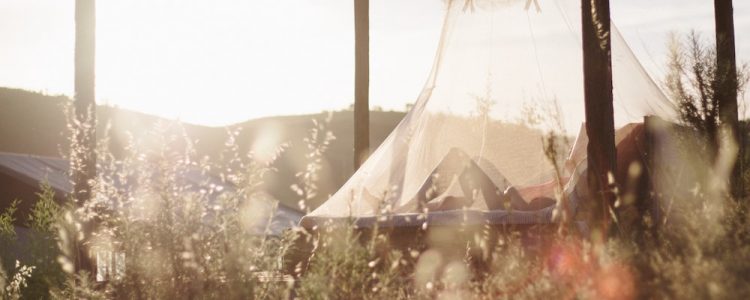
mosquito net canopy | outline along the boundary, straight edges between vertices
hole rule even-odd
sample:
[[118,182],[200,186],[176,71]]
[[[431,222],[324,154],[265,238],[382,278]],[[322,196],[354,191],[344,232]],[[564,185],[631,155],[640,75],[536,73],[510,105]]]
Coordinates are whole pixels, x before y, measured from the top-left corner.
[[[360,217],[384,214],[412,213],[441,208],[429,204],[450,199],[464,199],[449,207],[484,211],[498,209],[479,199],[488,197],[479,189],[475,195],[468,195],[461,176],[471,172],[481,175],[472,177],[473,181],[484,181],[502,191],[510,187],[541,187],[555,177],[555,168],[545,153],[545,136],[551,132],[557,133],[561,156],[577,163],[585,156],[585,136],[576,139],[582,132],[584,106],[580,0],[455,0],[446,2],[446,13],[441,37],[431,73],[413,108],[391,134],[339,191],[326,202],[310,213],[307,217]],[[632,122],[641,122],[644,115],[656,115],[666,119],[674,119],[674,111],[661,91],[645,71],[613,24],[611,31],[615,119],[616,127],[621,128]]]

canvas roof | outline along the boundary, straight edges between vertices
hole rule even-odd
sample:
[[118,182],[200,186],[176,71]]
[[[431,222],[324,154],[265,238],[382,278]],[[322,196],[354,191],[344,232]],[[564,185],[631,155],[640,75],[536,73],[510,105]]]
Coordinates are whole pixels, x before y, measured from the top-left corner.
[[[36,187],[43,183],[48,183],[57,195],[65,195],[72,192],[73,187],[68,175],[69,167],[69,161],[64,159],[24,154],[0,152],[0,173],[8,175],[32,187]],[[280,235],[284,229],[291,227],[299,221],[303,214],[298,211],[282,205],[277,205],[273,218],[270,218],[270,225],[266,222],[256,223],[253,227],[256,233],[263,233],[267,228],[270,235]],[[215,176],[205,174],[196,169],[190,169],[182,176],[185,183],[196,189],[206,184],[227,185],[226,183],[221,183],[221,179]],[[264,192],[255,203],[269,212],[276,199]],[[235,187],[227,186],[223,191],[233,191]],[[269,220],[266,216],[265,220]]]
[[[481,163],[493,181],[504,181],[500,186],[537,186],[554,179],[555,168],[549,160],[546,145],[549,132],[562,138],[557,141],[569,140],[571,134],[576,134],[584,120],[584,87],[580,0],[540,0],[531,8],[526,0],[450,0],[446,2],[446,11],[441,37],[436,49],[434,62],[423,89],[415,98],[415,104],[397,127],[340,190],[307,216],[322,218],[370,217],[378,215],[420,213],[421,190],[428,188],[434,174],[450,177],[460,174],[440,174],[438,168],[449,154],[458,150],[477,164]],[[672,121],[676,115],[673,105],[645,70],[613,23],[610,33],[615,127],[620,128],[632,122],[642,122],[644,116],[653,115]],[[583,136],[574,145],[558,144],[555,152],[576,161],[584,160],[587,141]],[[463,208],[480,211],[489,211],[482,201],[474,201]]]

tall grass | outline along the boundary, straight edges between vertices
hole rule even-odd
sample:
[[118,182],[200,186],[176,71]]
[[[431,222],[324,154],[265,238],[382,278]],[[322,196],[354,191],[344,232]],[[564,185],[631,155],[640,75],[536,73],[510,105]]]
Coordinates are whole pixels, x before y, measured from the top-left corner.
[[[250,154],[225,153],[225,164],[218,165],[193,157],[189,144],[174,146],[183,134],[172,124],[164,124],[156,130],[155,136],[169,136],[154,147],[141,147],[135,142],[126,157],[119,160],[100,154],[100,178],[96,185],[96,223],[88,246],[122,264],[124,268],[112,267],[105,282],[95,282],[91,274],[73,272],[74,243],[85,219],[76,208],[56,205],[49,189],[43,189],[29,219],[32,237],[28,252],[31,257],[19,262],[3,260],[4,271],[0,277],[4,298],[13,299],[23,296],[31,298],[266,298],[271,299],[295,296],[305,299],[476,299],[565,297],[570,298],[731,298],[750,295],[746,279],[750,268],[750,247],[747,223],[737,224],[731,212],[740,208],[723,193],[708,189],[695,193],[693,198],[675,200],[658,237],[652,237],[645,243],[636,243],[626,237],[616,238],[597,249],[575,235],[552,235],[548,252],[529,253],[522,237],[511,233],[501,235],[497,243],[489,243],[483,269],[478,271],[468,256],[450,255],[443,249],[429,246],[403,249],[394,247],[387,232],[367,236],[349,226],[333,226],[312,238],[316,248],[304,273],[293,279],[281,276],[281,255],[293,242],[291,235],[275,238],[252,235],[250,230],[260,217],[254,212],[258,183],[271,166],[255,162]],[[11,224],[14,213],[7,210],[0,219],[3,244],[16,242]],[[223,182],[184,182],[190,172],[222,174]],[[450,253],[470,253],[468,246],[459,246]],[[718,166],[705,166],[716,174]],[[481,232],[476,239],[487,239]],[[230,141],[227,148],[236,149]]]
[[[549,236],[547,251],[529,251],[523,236],[504,231],[493,243],[488,242],[488,228],[473,233],[486,254],[479,269],[470,256],[471,245],[454,245],[456,249],[446,249],[428,240],[420,247],[397,248],[388,232],[362,233],[349,224],[334,226],[310,237],[316,248],[304,272],[295,277],[282,277],[281,256],[292,244],[294,233],[277,238],[254,235],[252,230],[269,215],[255,211],[266,206],[258,191],[265,174],[272,171],[270,163],[254,161],[252,153],[240,153],[231,133],[220,163],[196,157],[190,142],[177,124],[160,124],[151,134],[133,140],[124,158],[115,159],[103,146],[98,151],[100,176],[95,186],[95,198],[84,208],[55,204],[52,190],[44,186],[29,217],[30,243],[21,245],[13,231],[13,208],[0,215],[0,237],[5,245],[16,243],[29,255],[16,263],[3,246],[3,271],[0,276],[3,298],[109,298],[128,299],[151,298],[280,298],[297,297],[305,299],[414,299],[583,298],[729,298],[750,296],[747,280],[750,269],[750,249],[748,225],[732,213],[745,208],[727,197],[725,181],[712,179],[729,176],[725,165],[709,164],[697,165],[692,169],[710,172],[711,176],[699,176],[692,197],[666,201],[664,220],[659,234],[637,242],[626,235],[614,238],[597,249],[574,233]],[[85,245],[111,262],[103,282],[96,282],[92,273],[74,273],[75,242],[85,240],[90,241]],[[186,182],[190,174],[217,174],[218,182]],[[82,232],[83,222],[95,222],[92,232]],[[319,142],[307,141],[311,145],[325,145],[326,133]],[[303,184],[313,187],[314,179]],[[306,167],[300,174],[316,169]],[[317,154],[309,156],[315,164]]]
[[[620,207],[617,222],[649,224],[645,227],[617,225],[626,228],[659,228],[636,236],[623,231],[594,246],[573,230],[562,230],[541,238],[545,245],[537,249],[525,234],[486,226],[472,231],[460,226],[442,231],[432,227],[422,229],[411,239],[423,239],[404,247],[386,230],[361,231],[349,223],[327,226],[312,234],[298,227],[277,238],[258,233],[258,226],[266,224],[274,209],[259,190],[275,159],[256,159],[254,152],[242,153],[237,142],[238,131],[229,131],[224,151],[218,161],[196,156],[192,142],[177,123],[160,123],[148,133],[131,137],[123,157],[112,156],[106,135],[97,149],[99,175],[94,185],[94,198],[81,205],[62,205],[55,202],[52,189],[44,185],[28,217],[29,239],[22,242],[14,230],[16,204],[0,214],[0,298],[183,299],[274,299],[285,298],[316,299],[493,299],[583,298],[604,299],[663,298],[750,298],[750,229],[747,199],[732,199],[727,185],[737,148],[722,137],[715,157],[707,159],[701,143],[685,136],[704,127],[691,123],[695,118],[684,121],[686,128],[673,155],[685,164],[665,166],[659,170],[635,169],[633,176],[649,171],[660,184],[656,191],[663,214],[658,218],[639,216],[627,221]],[[308,163],[297,172],[298,184],[292,187],[299,195],[301,208],[309,209],[307,200],[314,198],[322,157],[333,138],[326,128],[327,120],[318,120],[305,141]],[[283,254],[291,250],[300,235],[308,239],[315,249],[306,266],[292,271],[282,268]],[[551,133],[545,137],[545,152],[560,176],[567,139]],[[82,244],[105,261],[93,274],[73,268],[81,252],[76,248]],[[280,155],[287,145],[281,145],[275,155]],[[25,254],[16,261],[17,252]],[[631,203],[621,198],[618,203]]]

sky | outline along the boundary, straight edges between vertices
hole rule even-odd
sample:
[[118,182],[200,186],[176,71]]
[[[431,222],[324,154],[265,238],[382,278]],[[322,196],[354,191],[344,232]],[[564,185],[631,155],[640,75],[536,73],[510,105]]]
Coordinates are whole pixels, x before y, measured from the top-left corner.
[[[203,125],[220,126],[266,116],[311,113],[348,107],[353,101],[354,44],[352,0],[130,0],[126,1],[100,0],[97,5],[97,102]],[[73,95],[74,0],[0,0],[0,86],[26,89],[51,94]],[[402,110],[419,95],[432,66],[444,15],[444,0],[370,0],[371,64],[370,106]],[[646,69],[656,78],[663,76],[667,37],[671,31],[684,32],[694,29],[709,37],[713,35],[713,0],[611,0],[612,18]],[[750,33],[750,15],[750,1],[736,0],[734,4],[738,59],[750,62]]]

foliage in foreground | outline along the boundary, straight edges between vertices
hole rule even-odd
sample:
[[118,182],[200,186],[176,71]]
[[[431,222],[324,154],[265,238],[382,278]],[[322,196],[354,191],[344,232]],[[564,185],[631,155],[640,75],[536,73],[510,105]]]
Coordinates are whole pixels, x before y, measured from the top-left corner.
[[[308,236],[298,228],[279,238],[256,235],[274,208],[257,189],[271,170],[268,160],[256,160],[253,153],[240,153],[231,133],[224,154],[218,164],[196,156],[178,125],[162,124],[149,135],[131,139],[128,155],[115,159],[103,145],[98,151],[100,174],[92,201],[76,208],[58,205],[50,188],[44,186],[28,218],[29,238],[23,241],[14,229],[15,205],[0,215],[0,299],[36,298],[115,298],[119,299],[162,298],[238,299],[299,297],[306,299],[429,299],[580,298],[627,299],[647,297],[662,298],[750,298],[750,226],[747,219],[747,199],[734,199],[728,194],[727,181],[733,154],[730,146],[719,147],[716,159],[706,159],[707,151],[688,139],[682,140],[680,158],[692,163],[679,170],[667,168],[662,201],[663,215],[658,219],[618,218],[617,231],[607,242],[591,244],[571,230],[569,235],[551,234],[542,250],[528,246],[528,238],[507,232],[494,240],[487,230],[424,234],[426,242],[416,247],[395,247],[395,241],[385,234],[364,235],[348,226],[332,227],[316,236]],[[300,167],[299,183],[294,186],[302,201],[313,196],[320,155],[331,138],[320,121],[307,142],[311,153],[308,165]],[[316,249],[308,267],[296,278],[282,277],[282,256],[300,234],[310,238]],[[701,132],[714,125],[712,107],[685,92],[672,77],[677,102],[699,104],[682,111],[685,125]],[[106,282],[97,282],[91,274],[74,271],[80,243],[88,246],[97,254],[111,262],[107,269],[99,269]],[[214,174],[220,181],[194,182],[184,180],[196,174]],[[448,247],[438,242],[464,235],[469,242]],[[482,261],[478,264],[467,254],[478,248]],[[652,228],[657,225],[660,230],[646,233],[632,232],[633,228]],[[705,64],[710,60],[697,56],[696,62]],[[621,199],[622,212],[630,203]],[[628,223],[643,223],[649,226],[632,226]],[[17,252],[26,254],[16,260]],[[686,114],[697,111],[697,117]]]
[[[721,184],[698,181],[692,197],[681,198],[664,220],[661,234],[636,241],[623,234],[604,244],[592,245],[575,235],[562,236],[553,234],[545,251],[529,251],[522,238],[513,234],[504,235],[495,243],[480,243],[486,259],[481,270],[472,263],[465,245],[452,249],[425,246],[401,249],[393,246],[388,236],[383,234],[364,236],[350,226],[334,227],[312,238],[317,248],[305,273],[294,281],[280,276],[282,255],[292,243],[294,234],[275,238],[254,235],[252,230],[266,218],[269,207],[256,191],[268,167],[236,152],[230,139],[222,166],[216,166],[190,157],[189,144],[175,146],[179,134],[172,134],[173,138],[141,152],[134,142],[132,155],[117,160],[100,150],[102,176],[95,189],[102,200],[83,207],[62,207],[54,202],[51,190],[45,186],[28,219],[32,237],[29,243],[20,243],[13,229],[14,213],[11,209],[0,215],[0,235],[4,245],[16,244],[29,254],[17,263],[3,246],[3,271],[0,276],[4,298],[13,299],[23,296],[30,298],[282,298],[292,296],[315,299],[353,299],[447,298],[460,299],[535,298],[567,296],[589,298],[632,298],[645,296],[675,298],[720,298],[750,295],[746,279],[750,271],[750,228],[740,213],[745,208],[727,196]],[[76,242],[84,242],[96,249],[124,267],[106,270],[107,282],[96,282],[86,273],[74,273],[75,249]],[[180,181],[190,172],[215,172],[232,185],[212,182],[194,183]],[[88,237],[78,237],[80,225],[95,218],[100,226]],[[487,231],[471,232],[476,240],[487,241]],[[712,164],[698,167],[723,176]],[[170,126],[158,131],[158,136],[170,136]],[[315,184],[309,181],[300,183],[301,190]],[[120,189],[128,181],[137,189]]]

